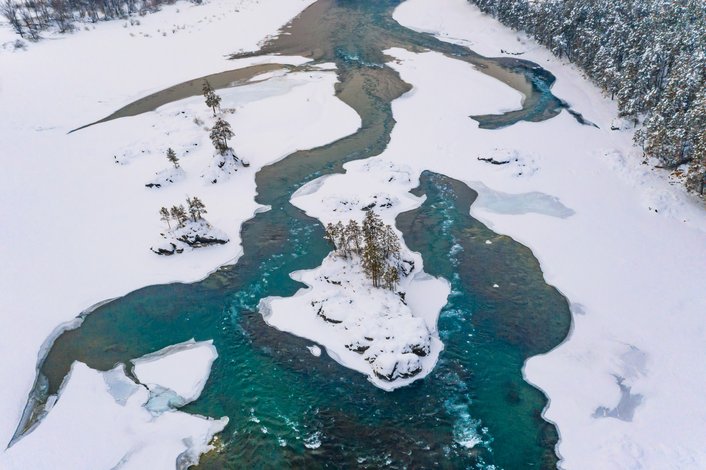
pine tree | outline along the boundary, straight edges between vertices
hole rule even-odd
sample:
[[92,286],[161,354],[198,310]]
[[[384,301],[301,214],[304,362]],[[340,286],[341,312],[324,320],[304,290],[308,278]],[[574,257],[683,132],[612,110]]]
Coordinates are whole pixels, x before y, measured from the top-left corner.
[[324,238],[333,245],[334,250],[338,249],[336,243],[339,237],[336,227],[333,223],[329,222],[326,227]]
[[399,282],[400,278],[398,269],[393,266],[388,266],[384,273],[383,280],[383,285],[386,289],[394,290]]
[[161,220],[167,223],[168,225],[169,230],[171,230],[171,226],[170,223],[171,217],[169,209],[165,207],[161,207],[159,211],[160,216],[160,220]]
[[186,210],[182,204],[178,206],[174,206],[170,209],[170,213],[173,219],[177,220],[178,227],[183,227],[186,222],[188,218]]
[[202,219],[202,214],[208,213],[205,206],[199,198],[195,196],[195,197],[191,198],[187,197],[188,211],[193,221],[195,222]]
[[361,254],[362,239],[362,235],[361,228],[355,220],[351,219],[345,227],[345,236],[346,244],[351,252],[357,254]]
[[213,111],[213,115],[216,116],[217,114],[217,110],[219,110],[220,109],[221,97],[214,92],[211,92],[206,98],[206,105],[212,109]]
[[372,210],[368,210],[362,224],[362,232],[363,238],[366,244],[371,241],[376,244],[381,237],[384,231],[384,225],[381,218]]
[[383,287],[393,290],[399,282],[400,276],[400,259],[401,243],[399,238],[392,227],[384,224],[381,218],[372,211],[368,211],[361,227],[353,218],[345,225],[340,221],[335,224],[329,222],[325,229],[324,238],[332,244],[336,254],[344,258],[360,256],[363,269],[365,274],[372,282],[374,287]]
[[399,260],[401,247],[400,246],[399,238],[390,225],[385,225],[380,238],[380,243],[383,257],[387,260],[394,261]]
[[176,154],[172,148],[168,148],[166,154],[166,156],[170,163],[171,163],[175,166],[173,167],[178,169],[180,167],[179,163],[179,159],[177,158]]
[[385,267],[383,254],[380,245],[384,227],[382,220],[371,210],[369,210],[363,222],[362,233],[365,244],[362,255],[362,260],[363,268],[366,274],[372,280],[374,287],[379,287],[383,276]]
[[226,153],[229,149],[228,144],[228,140],[234,136],[230,124],[226,121],[219,117],[213,127],[210,133],[210,138],[217,151],[222,155]]
[[203,97],[204,95],[206,105],[213,110],[214,117],[216,116],[216,112],[220,107],[221,98],[215,92],[208,81],[205,80],[202,89]]
[[214,92],[214,91],[210,84],[207,80],[204,80],[202,87],[202,95],[203,95],[205,99],[209,94]]
[[383,273],[384,273],[385,267],[380,251],[374,242],[372,243],[366,243],[365,247],[363,248],[362,261],[363,268],[366,274],[372,281],[374,287],[379,287]]

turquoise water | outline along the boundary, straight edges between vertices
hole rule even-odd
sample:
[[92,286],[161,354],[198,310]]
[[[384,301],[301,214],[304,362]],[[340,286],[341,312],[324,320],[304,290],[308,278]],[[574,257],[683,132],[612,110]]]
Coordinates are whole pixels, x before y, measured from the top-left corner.
[[[361,375],[343,368],[324,355],[315,359],[306,348],[308,342],[268,327],[257,312],[258,300],[269,295],[289,296],[302,286],[289,278],[289,272],[318,266],[329,251],[321,225],[290,204],[290,195],[305,183],[324,174],[339,172],[344,162],[380,154],[387,145],[394,122],[389,103],[410,88],[384,62],[383,50],[389,47],[432,48],[453,57],[482,65],[489,74],[533,74],[534,67],[514,61],[511,66],[402,28],[390,18],[395,2],[320,0],[292,23],[289,32],[264,47],[260,53],[299,53],[320,61],[335,61],[340,69],[337,96],[356,110],[363,120],[358,133],[321,148],[297,152],[257,173],[258,202],[273,207],[245,223],[242,230],[244,254],[236,266],[223,267],[202,282],[146,287],[98,308],[76,329],[59,336],[41,367],[36,397],[56,392],[75,359],[101,370],[190,338],[212,339],[220,354],[202,396],[184,410],[212,417],[228,416],[231,422],[222,434],[223,450],[203,457],[203,468],[362,467],[423,468],[474,468],[495,464],[503,468],[548,468],[555,465],[556,430],[539,416],[547,400],[522,380],[520,368],[525,358],[556,346],[567,334],[570,318],[565,300],[543,281],[538,264],[528,249],[508,238],[496,235],[467,214],[474,194],[463,185],[438,175],[424,174],[419,191],[429,197],[420,209],[400,216],[397,223],[410,247],[423,253],[427,271],[451,280],[454,291],[440,318],[440,335],[446,346],[436,369],[425,379],[390,394],[375,388]],[[562,109],[551,93],[543,72],[527,82],[545,83],[546,89],[534,85],[521,110],[494,118],[496,127],[552,117]]]
[[428,273],[451,280],[452,292],[441,314],[439,324],[440,336],[446,347],[437,371],[452,367],[470,376],[468,394],[470,414],[491,429],[495,461],[505,468],[527,468],[530,464],[542,468],[553,468],[556,463],[552,447],[558,439],[554,427],[542,421],[540,415],[545,405],[544,395],[522,380],[521,369],[527,357],[549,351],[567,335],[570,324],[567,300],[554,288],[545,283],[538,263],[529,249],[509,238],[495,233],[469,215],[469,209],[477,194],[460,182],[439,174],[424,172],[414,193],[427,196],[425,202],[419,209],[399,215],[396,226],[404,233],[405,242],[411,249],[421,253]]

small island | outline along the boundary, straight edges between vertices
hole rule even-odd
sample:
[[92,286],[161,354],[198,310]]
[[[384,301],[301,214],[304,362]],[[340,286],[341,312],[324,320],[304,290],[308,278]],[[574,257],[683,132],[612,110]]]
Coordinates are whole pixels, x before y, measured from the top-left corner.
[[151,247],[151,251],[159,255],[172,255],[176,253],[181,253],[187,250],[213,245],[219,245],[227,243],[229,239],[224,232],[212,226],[203,216],[207,211],[204,203],[197,197],[186,197],[187,207],[182,204],[173,206],[169,209],[163,206],[159,212],[162,221],[167,222],[168,230],[161,234],[163,241]]

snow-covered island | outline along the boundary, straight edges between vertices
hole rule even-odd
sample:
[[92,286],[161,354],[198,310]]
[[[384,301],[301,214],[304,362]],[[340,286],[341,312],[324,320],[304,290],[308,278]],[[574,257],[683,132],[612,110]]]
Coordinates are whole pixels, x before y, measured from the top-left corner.
[[186,249],[198,248],[213,245],[221,245],[226,243],[230,240],[225,232],[213,227],[205,219],[194,220],[188,220],[181,225],[177,225],[173,230],[169,230],[162,234],[163,241],[154,245],[149,249],[155,253],[161,255],[171,255],[177,253],[181,253]]
[[[203,216],[207,211],[204,203],[197,197],[187,197],[187,209],[183,205],[173,206],[170,210],[163,206],[159,211],[161,218],[168,226],[168,231],[161,234],[163,241],[149,248],[155,253],[161,255],[171,255],[184,252],[185,249],[199,248],[212,245],[221,245],[227,243],[229,239],[226,233],[212,226]],[[170,226],[173,221],[174,227]]]
[[[292,277],[310,286],[291,298],[266,298],[259,305],[267,323],[277,328],[313,340],[325,347],[329,355],[342,364],[366,374],[375,385],[386,390],[392,390],[425,376],[431,371],[443,346],[438,337],[436,319],[448,293],[445,281],[425,276],[418,265],[420,257],[406,248],[390,225],[385,225],[373,208],[358,209],[355,216],[363,219],[359,226],[357,219],[351,219],[345,224],[328,222],[326,234],[334,249],[319,268],[311,271],[294,273]],[[407,297],[410,292],[429,284],[434,285],[439,290],[434,303],[424,306],[408,302]],[[354,202],[341,204],[354,208]]]

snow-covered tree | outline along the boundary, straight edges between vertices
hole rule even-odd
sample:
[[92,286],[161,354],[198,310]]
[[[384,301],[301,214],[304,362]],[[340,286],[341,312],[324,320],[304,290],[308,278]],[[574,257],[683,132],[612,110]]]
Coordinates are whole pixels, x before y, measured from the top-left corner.
[[648,154],[658,158],[667,169],[689,164],[688,188],[699,189],[693,185],[706,170],[706,155],[702,143],[706,134],[706,108],[699,96],[706,87],[706,5],[703,0],[684,0],[677,2],[660,0],[497,0],[469,0],[510,27],[524,30],[558,56],[567,58],[585,71],[592,80],[604,89],[607,96],[617,99],[620,116],[642,126],[636,134],[636,141]]
[[213,127],[210,133],[210,138],[214,146],[219,153],[223,156],[229,149],[228,142],[234,135],[230,125],[228,122],[219,117]]
[[210,93],[214,92],[214,91],[208,80],[204,80],[203,84],[202,85],[202,95],[203,95],[205,99]]
[[350,220],[344,229],[346,244],[349,250],[353,253],[360,254],[363,241],[362,236],[362,232],[360,227],[358,223],[354,220]]
[[178,227],[183,227],[186,222],[187,222],[188,218],[187,212],[183,205],[175,206],[170,209],[170,214],[174,220],[176,220]]
[[215,92],[208,81],[205,79],[202,89],[203,95],[207,106],[212,109],[214,117],[217,115],[217,110],[220,109],[221,98]]
[[383,276],[383,287],[390,290],[394,290],[399,282],[400,278],[399,271],[396,267],[392,266],[388,266]]
[[400,255],[400,244],[395,233],[389,226],[385,226],[381,218],[374,211],[368,210],[362,225],[362,237],[364,244],[362,251],[362,259],[363,267],[366,273],[376,287],[380,287],[383,282],[383,277],[389,266],[397,269],[397,261]]
[[344,258],[359,257],[365,273],[371,280],[374,286],[394,289],[399,281],[399,272],[401,243],[397,235],[389,225],[385,225],[380,217],[372,210],[367,212],[362,227],[355,220],[351,220],[345,225],[340,221],[335,224],[328,223],[325,230],[324,238],[331,243],[336,254]]
[[328,242],[332,244],[334,250],[338,250],[337,242],[340,236],[338,232],[337,227],[333,223],[329,222],[326,227],[324,237]]
[[192,220],[195,222],[202,219],[202,215],[207,213],[204,203],[197,197],[195,196],[192,198],[187,197],[186,202],[187,200],[188,210]]

